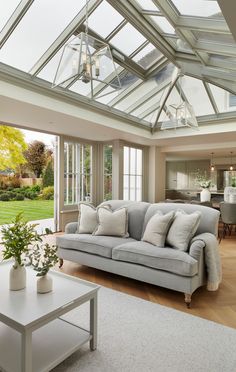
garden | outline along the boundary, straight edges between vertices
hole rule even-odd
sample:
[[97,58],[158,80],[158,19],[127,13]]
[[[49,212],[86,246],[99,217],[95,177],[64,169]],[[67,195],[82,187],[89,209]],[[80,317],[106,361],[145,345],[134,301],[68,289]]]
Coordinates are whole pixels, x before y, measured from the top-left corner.
[[0,225],[4,224],[11,223],[17,214],[23,212],[24,218],[29,221],[52,218],[54,214],[54,181],[53,158],[53,151],[46,146],[43,142],[38,141],[34,141],[28,144],[25,143],[23,134],[20,130],[4,126],[0,126],[0,221]]

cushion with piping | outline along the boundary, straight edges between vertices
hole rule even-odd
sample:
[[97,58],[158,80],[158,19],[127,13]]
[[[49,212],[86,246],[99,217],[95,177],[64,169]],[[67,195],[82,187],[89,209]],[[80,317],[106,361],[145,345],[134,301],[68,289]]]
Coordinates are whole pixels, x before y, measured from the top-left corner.
[[151,217],[151,218],[147,224],[142,240],[150,243],[158,247],[165,247],[165,243],[166,235],[173,220],[175,215],[175,211],[172,211],[164,215],[163,215],[161,211],[158,211],[155,215]]
[[77,233],[82,234],[92,234],[95,229],[96,228],[98,223],[97,214],[97,209],[91,204],[80,202],[78,208],[79,206],[79,213],[78,224]]
[[115,210],[113,211],[109,209],[103,207],[99,207],[97,210],[98,216],[98,223],[97,227],[93,233],[93,235],[97,235],[127,237],[129,236],[128,231],[128,213],[127,208],[123,207]]
[[195,234],[200,223],[201,212],[197,211],[191,214],[187,214],[183,211],[179,210],[180,211],[176,211],[174,219],[170,228],[167,235],[166,241],[167,245],[171,246],[182,251],[187,251],[190,241]]

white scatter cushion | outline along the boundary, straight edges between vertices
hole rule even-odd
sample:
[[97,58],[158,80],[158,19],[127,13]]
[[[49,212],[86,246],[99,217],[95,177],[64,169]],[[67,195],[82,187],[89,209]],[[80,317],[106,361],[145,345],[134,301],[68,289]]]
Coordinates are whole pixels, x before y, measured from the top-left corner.
[[120,208],[113,211],[104,207],[99,207],[97,211],[98,215],[98,224],[96,229],[93,234],[93,235],[97,235],[127,237],[129,236],[128,231],[128,212],[126,208]]
[[77,233],[82,234],[92,234],[98,225],[97,210],[93,205],[86,203],[79,203],[79,213],[78,226]]
[[197,211],[191,214],[187,214],[183,211],[177,211],[174,218],[173,222],[168,232],[166,240],[167,244],[173,247],[182,251],[187,251],[188,249],[189,243],[192,238],[195,234],[200,223],[201,212]]
[[152,244],[158,247],[165,247],[165,243],[166,235],[175,215],[174,211],[172,211],[164,215],[163,215],[161,211],[158,211],[155,215],[151,217],[151,218],[147,224],[142,240]]

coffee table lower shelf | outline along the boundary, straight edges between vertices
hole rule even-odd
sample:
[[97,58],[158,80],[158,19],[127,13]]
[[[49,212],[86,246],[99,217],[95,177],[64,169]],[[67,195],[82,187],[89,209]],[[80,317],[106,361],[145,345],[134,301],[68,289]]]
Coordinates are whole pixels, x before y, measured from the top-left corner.
[[[63,320],[58,318],[43,326],[33,332],[32,343],[33,372],[47,372],[56,366],[77,350],[84,344],[89,341],[92,337],[89,332]],[[0,322],[0,370],[6,372],[19,372],[21,364],[21,334],[10,327]]]

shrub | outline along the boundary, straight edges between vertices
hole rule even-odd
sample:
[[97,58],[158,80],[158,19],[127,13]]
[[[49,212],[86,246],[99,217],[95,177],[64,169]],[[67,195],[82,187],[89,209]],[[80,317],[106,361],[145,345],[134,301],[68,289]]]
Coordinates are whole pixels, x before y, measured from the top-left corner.
[[39,194],[31,191],[27,191],[26,193],[25,191],[25,197],[27,197],[27,198],[32,200],[37,199],[38,195]]
[[49,186],[47,187],[46,187],[42,190],[41,199],[48,200],[53,200],[54,198],[54,188],[53,186]]
[[13,176],[9,176],[1,175],[0,178],[0,188],[3,189],[7,189],[11,188],[11,189],[15,188],[20,187],[20,181],[19,177]]
[[35,185],[30,188],[30,189],[32,192],[39,193],[40,191],[40,186],[39,185]]
[[9,201],[10,199],[8,193],[2,193],[4,194],[0,195],[0,201]]
[[24,195],[18,193],[15,198],[16,201],[23,201],[24,199]]
[[8,194],[10,200],[15,198],[17,194],[17,193],[13,191],[10,191],[5,194]]
[[43,188],[50,186],[54,186],[54,175],[53,164],[52,159],[50,159],[47,164],[43,173],[43,177],[42,182]]

